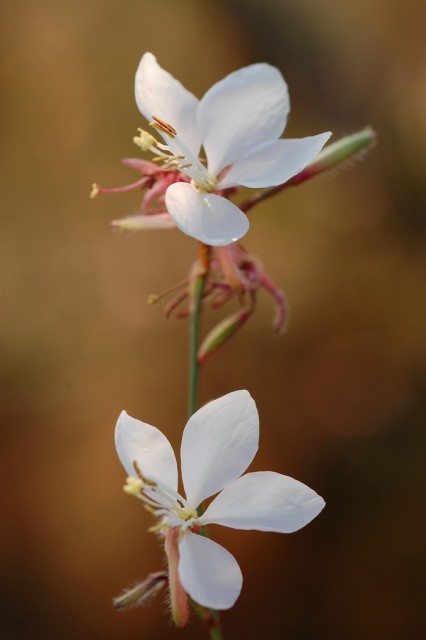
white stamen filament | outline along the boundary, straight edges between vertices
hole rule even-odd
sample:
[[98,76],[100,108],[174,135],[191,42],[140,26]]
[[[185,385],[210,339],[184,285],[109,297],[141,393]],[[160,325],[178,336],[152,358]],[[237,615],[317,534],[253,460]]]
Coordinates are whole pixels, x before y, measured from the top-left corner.
[[178,170],[184,173],[190,177],[197,188],[206,191],[212,191],[215,187],[217,183],[216,177],[210,174],[198,157],[193,154],[184,142],[171,126],[154,117],[154,121],[149,124],[154,128],[161,131],[167,135],[167,144],[158,142],[154,136],[139,128],[139,136],[135,136],[133,140],[143,151],[151,151],[155,156],[152,162],[161,163],[164,170]]
[[[164,496],[167,500],[167,495],[173,497],[175,501],[182,504],[185,508],[191,509],[191,507],[186,499],[182,497],[179,493],[171,488],[167,485],[160,481],[156,479],[155,482],[156,486],[161,490],[160,494]],[[171,504],[175,504],[175,502],[170,501]]]
[[[163,523],[167,526],[179,526],[184,530],[194,525],[197,517],[196,510],[191,507],[186,499],[183,498],[179,493],[160,481],[146,478],[145,480],[136,463],[135,468],[139,478],[130,475],[127,479],[127,483],[124,488],[125,492],[141,500],[147,508],[155,516],[160,518],[164,516],[167,520]],[[140,492],[135,490],[140,485]]]
[[145,477],[139,467],[135,460],[133,464],[138,477],[130,476],[127,479],[127,483],[124,489],[127,494],[134,495],[146,505],[153,508],[153,513],[157,516],[163,515],[180,519],[185,520],[194,516],[196,512],[191,506],[186,499],[182,497],[179,493],[161,481],[153,478]]

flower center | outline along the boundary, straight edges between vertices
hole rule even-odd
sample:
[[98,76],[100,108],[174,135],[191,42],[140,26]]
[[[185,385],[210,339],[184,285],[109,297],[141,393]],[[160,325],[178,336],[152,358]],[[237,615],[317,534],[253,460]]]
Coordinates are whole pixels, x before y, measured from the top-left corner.
[[200,190],[209,192],[215,189],[217,182],[217,178],[210,174],[200,159],[193,154],[184,141],[178,134],[176,130],[169,124],[161,120],[157,117],[153,115],[153,120],[150,124],[153,128],[159,130],[167,139],[168,144],[158,142],[155,137],[146,131],[138,128],[139,134],[133,138],[134,143],[144,151],[150,151],[156,155],[152,161],[157,164],[160,164],[163,170],[177,170],[189,176],[192,180],[194,186]]
[[136,462],[134,462],[134,466],[137,476],[129,476],[123,489],[128,495],[134,496],[143,502],[145,507],[151,514],[161,518],[161,523],[153,527],[149,530],[155,531],[168,529],[177,526],[184,530],[196,526],[198,516],[196,511],[180,494],[163,483],[157,480],[150,479],[143,475]]
[[184,507],[184,508],[179,509],[177,513],[178,517],[185,521],[185,522],[195,518],[197,518],[197,512],[188,507]]

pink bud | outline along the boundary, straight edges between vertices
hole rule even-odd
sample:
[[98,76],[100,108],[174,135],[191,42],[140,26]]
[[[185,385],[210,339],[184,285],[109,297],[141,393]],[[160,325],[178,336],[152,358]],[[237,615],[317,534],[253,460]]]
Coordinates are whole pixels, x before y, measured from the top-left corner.
[[167,530],[165,541],[165,550],[168,562],[169,578],[169,589],[173,621],[177,627],[184,627],[188,620],[188,608],[187,595],[181,584],[178,573],[179,552],[178,541],[180,531],[180,527],[174,527]]
[[114,608],[119,610],[148,605],[167,583],[167,573],[163,571],[149,574],[145,580],[137,583],[133,586],[124,590],[121,594],[113,599],[113,604]]

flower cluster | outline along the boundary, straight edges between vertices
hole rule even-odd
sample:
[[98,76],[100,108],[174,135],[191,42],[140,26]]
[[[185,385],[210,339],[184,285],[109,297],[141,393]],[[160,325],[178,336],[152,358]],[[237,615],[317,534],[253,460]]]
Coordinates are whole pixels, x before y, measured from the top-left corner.
[[[331,134],[327,132],[300,139],[281,139],[290,109],[287,86],[279,70],[267,64],[256,64],[238,70],[212,86],[200,101],[159,65],[151,52],[141,58],[134,83],[137,106],[151,127],[151,133],[141,128],[134,141],[142,151],[154,154],[150,160],[129,157],[122,162],[140,173],[140,178],[127,186],[111,189],[93,185],[92,196],[138,189],[144,191],[139,213],[114,221],[113,226],[125,230],[177,228],[199,241],[200,256],[191,269],[188,280],[151,299],[152,303],[165,301],[165,314],[193,318],[191,354],[191,372],[244,324],[254,310],[259,289],[264,289],[273,296],[277,311],[274,329],[278,335],[286,325],[287,309],[285,297],[258,260],[238,243],[250,227],[246,212],[257,203],[287,187],[302,182],[358,155],[374,141],[374,132],[369,128],[321,150]],[[179,491],[177,460],[168,439],[161,431],[122,412],[115,428],[116,451],[128,475],[124,491],[140,500],[157,521],[150,529],[162,537],[169,570],[153,573],[114,599],[115,608],[146,604],[168,584],[175,625],[184,627],[188,618],[188,601],[209,626],[218,630],[217,611],[233,606],[242,588],[242,573],[234,556],[207,536],[206,525],[217,524],[232,528],[291,533],[308,524],[323,509],[325,501],[303,483],[275,472],[244,473],[258,451],[259,419],[255,403],[247,391],[236,391],[213,401],[193,413],[184,429],[180,451],[183,491]],[[199,310],[203,299],[216,308],[233,299],[238,301],[239,309],[220,322],[198,345]],[[261,189],[238,206],[229,200],[243,187]],[[196,399],[196,383],[190,391]]]
[[[174,619],[181,627],[186,621],[187,614],[186,593],[198,604],[216,609],[229,609],[239,596],[242,585],[242,575],[236,560],[226,549],[200,533],[206,525],[217,524],[236,529],[253,529],[286,533],[297,531],[319,514],[325,503],[312,489],[291,478],[274,472],[253,472],[242,475],[252,461],[258,448],[259,420],[255,403],[247,391],[236,391],[211,402],[200,409],[189,420],[182,435],[181,454],[182,481],[186,497],[179,493],[177,463],[172,447],[164,434],[153,426],[135,419],[122,412],[116,426],[115,439],[118,456],[128,475],[125,492],[137,497],[160,522],[154,528],[164,539],[169,565],[169,581]],[[202,515],[198,506],[216,494]]]

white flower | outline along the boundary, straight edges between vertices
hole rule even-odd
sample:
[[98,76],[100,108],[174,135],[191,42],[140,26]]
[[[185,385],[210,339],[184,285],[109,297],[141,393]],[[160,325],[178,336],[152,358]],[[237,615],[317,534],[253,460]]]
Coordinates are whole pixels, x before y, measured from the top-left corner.
[[[261,188],[281,185],[298,173],[316,157],[331,134],[328,132],[300,139],[279,139],[284,129],[290,108],[287,86],[279,70],[265,63],[255,64],[238,70],[212,86],[200,101],[160,66],[151,53],[144,53],[136,73],[135,86],[136,102],[141,112],[162,135],[166,144],[157,143],[153,137],[142,131],[140,137],[134,140],[145,150],[150,149],[163,158],[168,168],[176,168],[191,178],[191,182],[179,181],[168,187],[165,197],[167,210],[176,225],[185,233],[209,245],[226,245],[242,237],[248,231],[249,223],[245,214],[221,194],[228,188],[239,186]],[[201,144],[204,148],[207,161],[206,166],[199,158]]]
[[[236,391],[209,403],[195,413],[189,420],[183,432],[181,451],[182,480],[186,498],[178,494],[178,475],[176,459],[168,439],[156,428],[133,418],[122,412],[116,426],[115,439],[118,456],[129,476],[125,491],[141,499],[154,514],[161,518],[159,529],[177,534],[178,548],[178,572],[180,583],[193,600],[204,606],[219,609],[229,609],[239,596],[242,585],[242,574],[235,558],[219,544],[198,533],[203,525],[218,524],[233,528],[290,533],[303,527],[319,514],[324,505],[323,499],[305,485],[289,477],[273,472],[255,472],[242,475],[253,459],[258,448],[259,422],[256,406],[248,391]],[[197,514],[197,508],[203,501],[218,493],[200,518]]]

